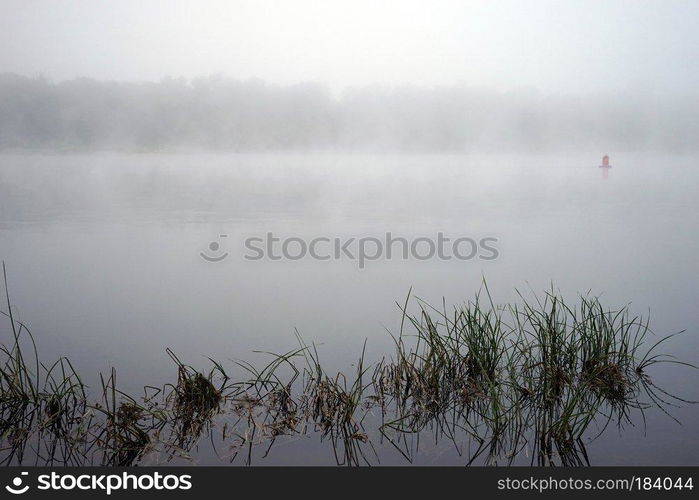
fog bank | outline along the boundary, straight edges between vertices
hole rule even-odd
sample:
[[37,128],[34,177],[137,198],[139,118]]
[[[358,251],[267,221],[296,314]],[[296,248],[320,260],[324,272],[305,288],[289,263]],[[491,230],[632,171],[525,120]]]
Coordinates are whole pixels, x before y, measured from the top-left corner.
[[258,80],[238,80],[216,76],[189,80],[167,78],[157,82],[143,83],[100,81],[85,78],[59,82],[4,73],[0,77],[0,150],[154,151],[219,150],[223,151],[352,150],[424,152],[553,151],[591,149],[602,151],[636,151],[655,150],[683,152],[699,149],[698,97],[649,94],[550,94],[534,91],[501,91],[457,85],[436,87],[405,86],[391,87],[374,86],[350,88],[337,97],[321,84],[277,85]]

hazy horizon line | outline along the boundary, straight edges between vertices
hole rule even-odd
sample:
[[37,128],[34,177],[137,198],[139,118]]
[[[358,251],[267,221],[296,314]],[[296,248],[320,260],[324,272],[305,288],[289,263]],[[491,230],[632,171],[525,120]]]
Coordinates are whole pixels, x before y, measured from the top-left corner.
[[190,87],[197,82],[213,82],[262,84],[269,87],[284,89],[311,87],[324,90],[334,98],[342,98],[347,93],[370,90],[388,93],[405,90],[427,91],[464,90],[494,95],[520,95],[544,97],[599,97],[624,95],[638,97],[645,95],[663,95],[681,99],[690,98],[699,98],[699,90],[680,92],[651,87],[642,89],[637,88],[621,90],[617,88],[601,89],[591,89],[585,92],[573,90],[555,91],[527,84],[504,86],[476,84],[460,79],[452,82],[428,85],[408,81],[401,83],[385,83],[368,81],[362,84],[333,85],[329,81],[311,78],[292,82],[278,82],[258,76],[245,77],[228,74],[222,71],[213,71],[207,74],[191,76],[165,74],[158,78],[128,79],[101,78],[87,74],[66,78],[59,78],[43,72],[32,74],[4,70],[0,72],[0,77],[7,76],[47,82],[52,85],[59,85],[73,82],[88,81],[103,84],[134,85],[156,85],[166,83],[174,83]]
[[220,75],[190,79],[164,78],[156,82],[137,83],[81,78],[56,83],[45,77],[28,77],[13,73],[0,73],[0,149],[175,150],[351,150],[450,151],[513,150],[532,151],[586,149],[591,146],[621,150],[697,151],[699,127],[695,115],[699,95],[683,96],[672,93],[648,96],[630,93],[550,94],[533,91],[502,92],[495,89],[463,85],[443,86],[378,86],[354,87],[336,96],[327,86],[311,83],[295,85],[272,84],[261,79],[240,80]]

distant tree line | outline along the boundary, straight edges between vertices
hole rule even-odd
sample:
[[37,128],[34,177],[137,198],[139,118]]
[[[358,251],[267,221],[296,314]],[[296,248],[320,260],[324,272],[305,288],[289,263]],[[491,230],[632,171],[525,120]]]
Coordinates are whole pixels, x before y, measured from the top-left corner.
[[598,150],[652,150],[693,151],[699,148],[698,97],[626,95],[590,95],[586,96],[544,95],[533,91],[501,92],[457,86],[435,88],[399,87],[390,89],[375,87],[350,89],[337,98],[325,87],[313,84],[279,86],[257,80],[241,81],[216,76],[189,80],[168,78],[152,83],[103,82],[84,78],[55,83],[43,78],[31,78],[13,74],[0,74],[0,149],[7,150],[227,150],[231,151],[344,149],[434,152],[488,151],[540,151],[591,148]]

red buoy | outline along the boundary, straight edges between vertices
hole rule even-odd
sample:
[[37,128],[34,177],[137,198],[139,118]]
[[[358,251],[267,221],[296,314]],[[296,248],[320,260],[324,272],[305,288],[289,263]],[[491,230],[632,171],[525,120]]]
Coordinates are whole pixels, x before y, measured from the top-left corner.
[[600,168],[611,168],[611,166],[609,163],[609,157],[608,155],[604,155],[602,159],[602,165],[600,165]]

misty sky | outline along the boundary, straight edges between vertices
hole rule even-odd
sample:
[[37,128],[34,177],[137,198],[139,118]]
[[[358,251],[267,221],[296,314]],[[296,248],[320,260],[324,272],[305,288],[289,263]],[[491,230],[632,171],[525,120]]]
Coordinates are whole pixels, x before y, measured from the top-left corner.
[[501,89],[532,87],[547,92],[613,91],[646,91],[692,93],[699,87],[699,1],[588,0],[568,1],[328,1],[122,0],[111,2],[88,0],[0,0],[0,71],[60,80],[82,76],[113,80],[158,80],[164,76],[191,78],[219,73],[229,77],[245,79],[254,77],[281,84],[314,81],[327,83],[333,90],[360,85],[449,85],[457,83]]

